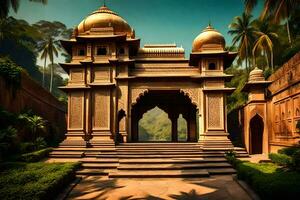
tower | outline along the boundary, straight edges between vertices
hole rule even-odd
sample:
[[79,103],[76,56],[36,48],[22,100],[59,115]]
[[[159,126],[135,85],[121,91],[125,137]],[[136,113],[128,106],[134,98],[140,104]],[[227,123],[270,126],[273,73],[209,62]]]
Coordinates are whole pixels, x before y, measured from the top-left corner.
[[208,148],[212,146],[216,147],[220,146],[225,147],[224,146],[232,147],[231,143],[228,138],[227,127],[226,98],[226,94],[231,92],[236,88],[225,88],[225,81],[230,80],[232,76],[224,73],[224,70],[231,65],[236,56],[236,52],[230,52],[225,49],[225,39],[221,34],[210,25],[197,36],[193,42],[192,51],[190,55],[190,65],[198,67],[202,80],[202,104],[201,113],[199,113],[199,129],[200,127],[199,141],[203,146],[203,148]]

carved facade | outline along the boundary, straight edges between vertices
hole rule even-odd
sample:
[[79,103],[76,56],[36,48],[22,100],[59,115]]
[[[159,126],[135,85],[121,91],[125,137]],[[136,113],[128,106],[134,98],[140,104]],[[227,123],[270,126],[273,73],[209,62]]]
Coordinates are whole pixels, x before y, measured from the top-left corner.
[[[225,88],[225,81],[230,80],[231,76],[224,73],[225,69],[230,66],[235,57],[236,53],[226,51],[224,37],[209,25],[195,40],[189,60],[184,58],[184,49],[173,44],[146,45],[140,48],[140,39],[135,37],[135,31],[117,14],[103,6],[83,20],[75,30],[71,39],[66,41],[60,41],[72,58],[70,63],[60,64],[70,76],[69,84],[61,88],[69,94],[68,125],[67,140],[88,140],[92,143],[96,141],[108,141],[129,142],[138,141],[138,133],[136,129],[140,115],[155,105],[160,107],[167,112],[171,120],[176,122],[180,111],[187,120],[189,133],[188,141],[200,141],[205,147],[205,141],[228,141],[227,134],[225,100],[226,94],[235,88]],[[174,135],[178,129],[174,124]]]
[[262,153],[277,152],[278,149],[299,144],[300,138],[300,129],[296,127],[298,122],[300,127],[300,115],[299,111],[300,107],[300,51],[265,81],[261,70],[255,69],[250,74],[249,80],[244,89],[249,92],[249,100],[243,109],[244,117],[244,140],[247,150],[251,153]]

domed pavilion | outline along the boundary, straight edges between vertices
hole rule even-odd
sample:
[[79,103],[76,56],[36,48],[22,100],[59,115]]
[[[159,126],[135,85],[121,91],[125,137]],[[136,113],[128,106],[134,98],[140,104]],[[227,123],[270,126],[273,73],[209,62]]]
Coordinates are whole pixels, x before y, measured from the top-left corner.
[[226,110],[226,95],[235,89],[225,87],[225,82],[230,80],[232,76],[224,73],[225,68],[230,67],[237,53],[226,50],[224,36],[210,25],[201,32],[195,39],[192,45],[192,51],[189,59],[186,59],[184,49],[173,44],[147,44],[141,47],[139,38],[136,38],[134,29],[117,13],[104,6],[88,15],[75,29],[71,39],[61,41],[63,46],[71,57],[71,62],[60,64],[69,75],[69,81],[67,85],[61,88],[68,94],[68,127],[65,143],[77,145],[76,144],[87,142],[93,146],[101,142],[114,143],[141,142],[138,124],[144,113],[155,107],[159,108],[166,113],[172,123],[171,138],[170,142],[178,142],[178,132],[177,121],[180,113],[187,122],[187,136],[185,142],[197,142],[203,149],[208,148],[212,145],[221,149],[231,148],[232,144],[228,138]]

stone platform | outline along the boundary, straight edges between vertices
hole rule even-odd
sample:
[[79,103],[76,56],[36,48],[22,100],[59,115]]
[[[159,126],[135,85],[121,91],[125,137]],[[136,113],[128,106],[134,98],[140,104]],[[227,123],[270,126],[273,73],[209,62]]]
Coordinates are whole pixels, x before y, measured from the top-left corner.
[[[58,148],[51,152],[49,162],[81,161],[83,167],[76,173],[79,175],[84,175],[105,176],[111,178],[171,178],[208,177],[212,175],[230,175],[235,173],[235,171],[225,158],[224,153],[229,149],[226,147],[222,148],[212,146],[208,149],[203,149],[199,143],[125,143],[114,146],[114,143],[101,142],[93,143],[91,148],[86,148],[84,143],[79,144],[63,142]],[[236,152],[238,157],[249,157],[244,148],[231,148]]]

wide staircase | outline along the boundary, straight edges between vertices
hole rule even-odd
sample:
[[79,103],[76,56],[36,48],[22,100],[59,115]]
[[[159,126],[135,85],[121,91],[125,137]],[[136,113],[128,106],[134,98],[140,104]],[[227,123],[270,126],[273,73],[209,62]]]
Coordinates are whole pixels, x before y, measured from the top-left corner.
[[[74,160],[82,162],[82,168],[76,173],[79,175],[94,175],[107,176],[111,178],[157,178],[186,177],[207,177],[211,175],[218,175],[233,174],[236,172],[226,160],[224,156],[225,151],[230,148],[221,149],[220,147],[213,148],[213,146],[207,149],[202,148],[199,143],[124,143],[115,146],[113,142],[94,142],[91,148],[86,148],[84,142],[73,143],[69,143],[65,141],[59,147],[50,153],[49,157],[59,161],[69,161]],[[230,147],[236,152],[238,157],[248,157],[247,152],[242,148]]]

